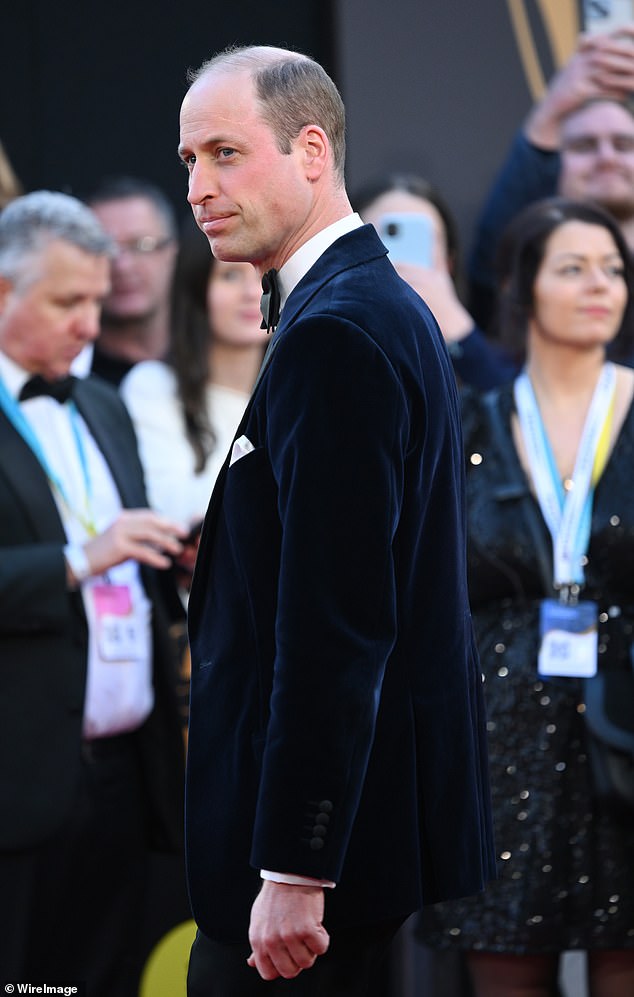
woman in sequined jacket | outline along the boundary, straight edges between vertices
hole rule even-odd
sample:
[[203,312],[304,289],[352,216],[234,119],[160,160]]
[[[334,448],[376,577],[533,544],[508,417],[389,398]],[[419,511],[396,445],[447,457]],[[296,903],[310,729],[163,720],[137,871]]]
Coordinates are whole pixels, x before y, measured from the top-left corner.
[[[485,396],[469,393],[462,396],[468,475],[469,583],[488,706],[489,745],[499,877],[482,897],[438,905],[421,916],[420,935],[428,945],[465,951],[476,997],[546,997],[556,993],[560,954],[574,948],[587,951],[588,986],[591,997],[632,997],[634,986],[634,819],[606,808],[595,800],[588,756],[581,678],[577,675],[549,675],[548,641],[540,634],[540,610],[548,594],[538,550],[545,549],[550,572],[559,571],[561,546],[552,542],[558,531],[542,501],[550,473],[554,494],[565,496],[581,480],[578,456],[593,399],[606,395],[594,479],[589,486],[589,536],[579,529],[575,558],[580,600],[593,604],[598,636],[588,657],[602,668],[631,668],[630,649],[634,627],[634,370],[605,360],[631,353],[633,334],[634,273],[627,249],[615,223],[599,209],[559,198],[533,205],[514,224],[515,253],[502,302],[503,326],[508,333],[523,335],[526,349],[524,389],[530,391],[542,436],[532,434],[518,381]],[[541,540],[536,544],[524,516],[525,502],[532,503]],[[539,461],[540,447],[551,456],[549,468]]]

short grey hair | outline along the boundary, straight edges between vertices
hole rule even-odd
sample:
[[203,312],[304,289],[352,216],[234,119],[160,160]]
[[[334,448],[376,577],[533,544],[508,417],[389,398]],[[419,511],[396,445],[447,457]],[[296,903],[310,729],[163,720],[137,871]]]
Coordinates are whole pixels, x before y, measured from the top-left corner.
[[346,154],[345,134],[346,128],[344,104],[337,88],[323,67],[309,56],[289,50],[266,46],[253,46],[237,47],[231,46],[204,63],[196,70],[188,70],[187,79],[192,84],[213,70],[247,71],[251,76],[264,119],[275,134],[279,151],[283,154],[290,154],[293,142],[305,125],[315,124],[324,129],[332,148],[335,174],[339,184],[343,186]]
[[15,283],[25,276],[25,266],[33,256],[41,251],[50,243],[58,240],[66,242],[94,256],[111,256],[114,248],[112,241],[90,209],[75,197],[59,192],[38,190],[14,199],[0,212],[0,276]]

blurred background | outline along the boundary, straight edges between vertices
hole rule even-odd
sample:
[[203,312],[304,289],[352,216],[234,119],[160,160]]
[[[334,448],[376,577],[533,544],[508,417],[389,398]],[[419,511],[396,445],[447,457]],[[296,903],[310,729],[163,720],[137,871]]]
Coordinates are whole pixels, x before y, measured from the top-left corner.
[[177,161],[178,110],[186,88],[185,73],[229,43],[282,45],[307,52],[327,68],[342,91],[348,114],[348,187],[353,190],[387,171],[406,170],[422,174],[441,189],[459,221],[464,249],[469,247],[475,215],[514,132],[554,69],[572,52],[581,21],[579,0],[442,0],[288,0],[176,3],[172,0],[58,0],[22,0],[3,9],[0,69],[0,138],[25,189],[49,187],[80,195],[105,175],[127,173],[152,179],[170,195],[178,212],[185,212],[185,173]]
[[[0,140],[25,191],[46,187],[82,196],[107,176],[125,174],[150,179],[168,194],[180,221],[190,214],[186,201],[186,174],[177,157],[179,107],[187,88],[186,72],[229,44],[273,44],[303,51],[323,64],[340,88],[348,115],[347,184],[352,193],[388,173],[416,173],[426,178],[441,191],[456,220],[465,256],[471,247],[477,215],[514,135],[551,76],[572,55],[583,20],[583,0],[273,0],[191,1],[180,4],[170,0],[48,0],[18,0],[4,9],[1,22],[0,95]],[[463,997],[469,992],[462,966],[454,959],[432,958],[405,927],[381,993],[415,997],[423,980],[434,997]],[[193,926],[187,921],[167,934],[147,972],[141,997],[174,997],[183,991],[185,967]],[[141,931],[144,951],[150,949],[164,930],[187,915],[156,885],[167,878],[160,869],[155,878],[154,919]],[[585,992],[574,965],[568,970],[569,994],[581,997]],[[175,966],[178,984],[168,975]]]

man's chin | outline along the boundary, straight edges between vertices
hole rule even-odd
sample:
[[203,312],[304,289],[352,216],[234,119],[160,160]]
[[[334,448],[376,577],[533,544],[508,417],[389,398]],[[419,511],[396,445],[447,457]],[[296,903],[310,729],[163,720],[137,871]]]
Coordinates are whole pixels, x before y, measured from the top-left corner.
[[218,261],[231,263],[244,262],[249,262],[240,252],[217,239],[208,237],[210,247],[213,257]]
[[126,326],[135,323],[142,323],[150,319],[154,312],[154,310],[143,307],[126,307],[122,306],[119,308],[102,310],[102,324],[111,327]]
[[617,222],[624,222],[634,218],[634,196],[630,195],[627,196],[607,193],[600,196],[597,194],[594,199],[597,203],[613,216]]
[[580,196],[585,200],[593,201],[598,204],[611,214],[618,221],[628,220],[634,216],[634,183],[617,182],[613,184],[607,183],[590,186]]

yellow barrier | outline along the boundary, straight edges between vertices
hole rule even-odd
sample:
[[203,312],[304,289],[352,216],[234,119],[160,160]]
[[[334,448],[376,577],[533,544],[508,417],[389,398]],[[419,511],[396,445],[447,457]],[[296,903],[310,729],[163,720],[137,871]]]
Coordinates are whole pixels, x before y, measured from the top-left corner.
[[140,984],[139,997],[186,997],[186,984],[187,970],[190,952],[196,931],[196,923],[192,920],[188,920],[171,929],[159,942],[152,951],[146,963]]

